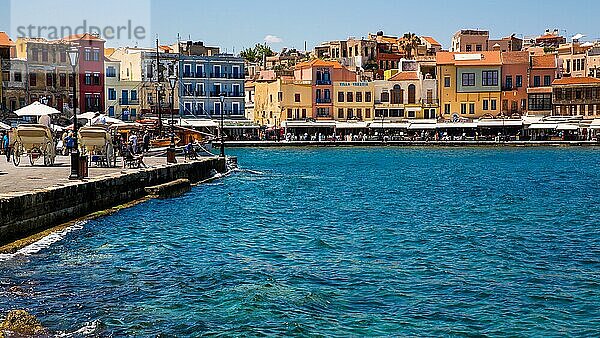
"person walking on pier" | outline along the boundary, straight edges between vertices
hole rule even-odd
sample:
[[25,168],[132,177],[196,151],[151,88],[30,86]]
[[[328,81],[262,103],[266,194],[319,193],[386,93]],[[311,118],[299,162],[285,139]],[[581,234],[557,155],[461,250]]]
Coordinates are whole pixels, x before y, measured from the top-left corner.
[[6,134],[5,132],[2,138],[2,149],[3,149],[7,159],[7,162],[10,162],[10,156],[11,152],[10,145],[10,138],[8,132]]

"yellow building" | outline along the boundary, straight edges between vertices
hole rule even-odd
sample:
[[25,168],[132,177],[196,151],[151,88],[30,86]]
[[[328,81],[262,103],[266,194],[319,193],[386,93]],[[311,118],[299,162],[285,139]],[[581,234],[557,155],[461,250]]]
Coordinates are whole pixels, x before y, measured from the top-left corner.
[[334,111],[333,118],[337,121],[372,121],[374,117],[374,86],[373,82],[334,82],[333,87]]
[[468,53],[440,52],[436,54],[438,89],[442,117],[449,119],[454,119],[459,117],[472,119],[491,115],[495,116],[499,113],[501,97],[501,53],[497,51],[484,51],[486,52]]
[[312,88],[310,82],[278,79],[274,81],[262,82],[255,82],[254,86],[255,90],[254,97],[254,122],[262,126],[275,126],[280,127],[283,120],[304,120],[311,116],[312,102]]

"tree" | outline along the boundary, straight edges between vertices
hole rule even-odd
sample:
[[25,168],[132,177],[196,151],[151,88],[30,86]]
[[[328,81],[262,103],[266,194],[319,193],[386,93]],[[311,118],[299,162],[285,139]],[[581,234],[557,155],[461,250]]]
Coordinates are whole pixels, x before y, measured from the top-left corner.
[[268,57],[275,55],[275,54],[268,45],[264,44],[257,44],[252,48],[248,48],[243,50],[239,55],[248,61],[254,63],[257,62],[261,62],[264,56]]
[[408,59],[412,59],[413,51],[417,51],[416,50],[421,43],[420,39],[416,34],[408,32],[409,33],[405,33],[400,43],[400,47],[406,54]]

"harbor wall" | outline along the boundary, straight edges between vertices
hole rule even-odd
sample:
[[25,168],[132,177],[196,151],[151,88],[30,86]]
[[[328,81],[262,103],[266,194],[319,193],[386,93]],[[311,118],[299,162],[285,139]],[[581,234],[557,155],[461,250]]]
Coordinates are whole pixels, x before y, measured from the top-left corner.
[[213,169],[219,172],[225,172],[225,160],[221,158],[208,158],[200,161],[162,166],[156,168],[142,169],[128,172],[124,171],[96,178],[73,182],[63,186],[51,187],[46,189],[0,196],[0,246],[64,223],[75,220],[86,215],[127,203],[146,196],[146,188],[159,185],[181,179],[186,179],[193,183],[209,178]]

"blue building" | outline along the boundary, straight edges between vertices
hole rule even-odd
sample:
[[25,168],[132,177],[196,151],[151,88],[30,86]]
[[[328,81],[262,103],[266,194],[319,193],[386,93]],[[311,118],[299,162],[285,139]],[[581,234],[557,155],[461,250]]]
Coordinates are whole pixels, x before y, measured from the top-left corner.
[[[179,100],[180,114],[183,116],[205,118],[220,118],[220,114],[224,111],[224,117],[230,119],[243,119],[245,115],[245,95],[244,84],[245,74],[243,58],[236,57],[228,54],[219,54],[211,56],[181,55],[179,62]],[[225,99],[221,108],[221,95]]]

